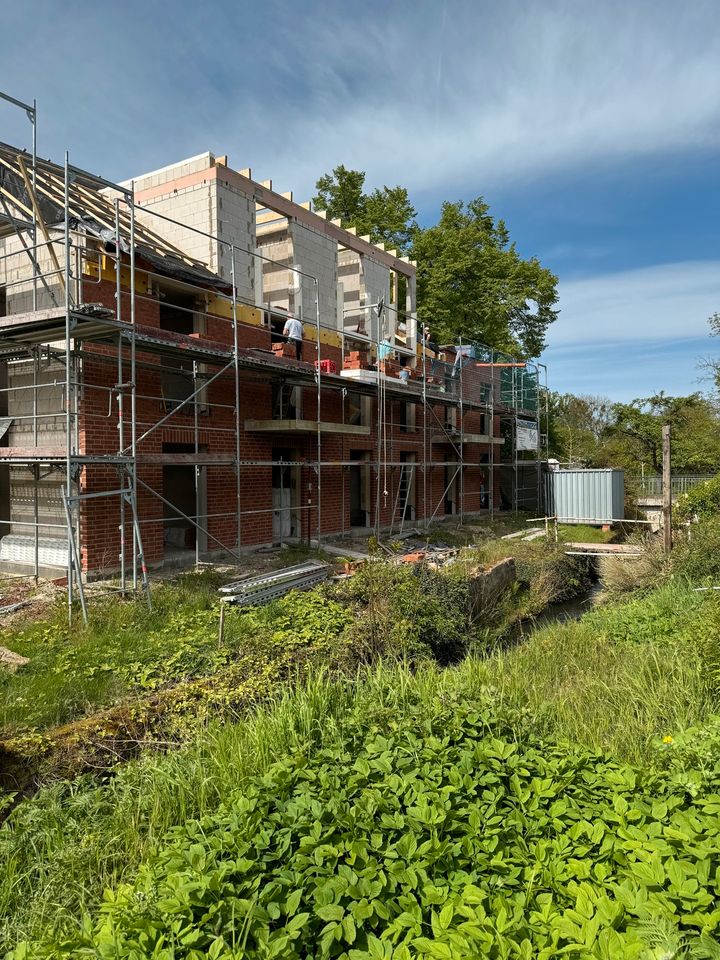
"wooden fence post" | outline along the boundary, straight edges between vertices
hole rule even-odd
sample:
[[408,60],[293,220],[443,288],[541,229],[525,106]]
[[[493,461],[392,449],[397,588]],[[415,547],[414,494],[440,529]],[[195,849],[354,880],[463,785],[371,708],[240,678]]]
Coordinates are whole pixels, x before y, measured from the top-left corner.
[[669,425],[662,426],[663,461],[662,488],[663,492],[662,503],[663,525],[663,548],[667,554],[672,548],[672,501],[671,478],[671,449],[670,445],[671,429]]

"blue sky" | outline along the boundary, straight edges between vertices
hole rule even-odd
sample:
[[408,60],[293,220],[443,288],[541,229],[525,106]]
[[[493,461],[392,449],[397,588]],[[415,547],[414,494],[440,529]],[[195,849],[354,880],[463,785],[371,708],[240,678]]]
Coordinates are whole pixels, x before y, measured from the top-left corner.
[[[496,215],[504,217],[522,254],[537,256],[560,276],[561,317],[548,333],[549,382],[554,389],[605,395],[622,400],[657,392],[684,393],[700,388],[698,359],[720,349],[707,335],[706,318],[720,305],[720,5],[715,2],[543,0],[363,0],[327,0],[189,3],[128,0],[116,7],[74,0],[33,0],[5,6],[0,34],[0,88],[22,99],[38,98],[40,153],[58,160],[68,148],[73,162],[118,181],[208,149],[229,155],[229,162],[306,200],[317,176],[339,163],[368,171],[368,185],[406,184],[425,224],[433,221],[443,200],[485,195]],[[28,126],[21,114],[0,104],[0,140],[25,144]]]

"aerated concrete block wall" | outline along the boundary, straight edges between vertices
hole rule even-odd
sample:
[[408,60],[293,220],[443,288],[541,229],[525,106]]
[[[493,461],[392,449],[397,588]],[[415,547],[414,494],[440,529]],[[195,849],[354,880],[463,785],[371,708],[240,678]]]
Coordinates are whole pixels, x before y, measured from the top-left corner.
[[[382,297],[386,304],[390,304],[390,272],[388,268],[366,256],[350,250],[341,250],[338,259],[338,276],[343,289],[346,328],[355,329],[363,319],[366,334],[376,341],[378,335],[376,311],[371,309],[363,311],[356,309],[366,305],[377,304]],[[385,318],[392,318],[393,327],[385,329],[394,331],[395,313],[389,311]]]
[[290,239],[286,220],[260,227],[257,234],[257,250],[262,256],[262,290],[259,295],[262,304],[272,308],[278,308],[294,313],[296,308],[296,298],[293,289],[292,276],[287,268],[292,262],[292,244]]
[[[142,206],[208,234],[213,232],[214,222],[214,209],[216,201],[216,186],[214,182],[202,182],[183,189],[173,190],[149,200],[142,200]],[[138,221],[161,236],[193,259],[207,265],[211,270],[215,271],[217,258],[216,245],[213,240],[184,226],[169,222],[138,210],[136,216]]]
[[255,246],[256,220],[255,201],[235,187],[221,179],[216,180],[217,204],[216,211],[217,223],[215,232],[219,239],[226,242],[218,244],[217,271],[222,278],[231,281],[231,263],[234,251],[225,244],[232,244],[234,248],[236,293],[239,299],[254,306],[258,301],[260,291],[255,291]]
[[[293,265],[307,275],[294,279],[294,283],[300,287],[300,300],[302,307],[302,317],[306,324],[316,323],[318,309],[321,326],[339,329],[337,313],[338,246],[336,241],[299,222],[291,221],[289,225],[289,234],[292,245]],[[317,294],[318,302],[316,310],[316,286],[311,277],[317,278]]]
[[[169,242],[231,283],[232,252],[228,244],[235,245],[235,275],[237,296],[242,302],[255,304],[254,275],[255,223],[255,201],[222,178],[223,166],[216,165],[213,154],[207,153],[143,176],[133,182],[141,206],[181,222],[176,224],[148,214],[137,213],[138,219]],[[143,191],[152,191],[152,195],[143,197]]]
[[[361,256],[361,291],[365,304],[371,304],[379,302],[382,297],[386,305],[390,305],[390,272],[388,268],[366,256]],[[394,329],[396,314],[389,311],[385,320],[393,324],[392,328],[386,325],[386,329]]]
[[[8,447],[65,448],[64,380],[65,370],[62,364],[41,359],[38,364],[36,379],[37,389],[33,390],[33,361],[12,361],[8,363],[8,416],[13,419],[7,434]],[[34,472],[31,466],[10,466],[10,533],[34,537],[34,528],[20,521],[34,522]],[[64,477],[62,473],[49,471],[47,465],[42,465],[39,470],[38,491],[38,519],[41,524],[63,525],[65,520],[61,494]],[[39,532],[40,537],[57,537],[64,539],[64,531],[53,526],[41,526]],[[37,413],[37,444],[32,419],[34,409]]]
[[[0,286],[6,285],[6,309],[7,315],[33,311],[33,265],[17,237],[5,237],[0,243]],[[58,273],[47,246],[40,246],[35,252],[39,270],[44,279],[45,285],[38,276],[37,283],[37,309],[46,309],[53,306],[53,300],[47,288],[51,290],[58,305],[65,306],[65,297],[62,278]],[[50,230],[51,239],[57,241],[53,248],[64,276],[65,251],[64,246],[64,234]],[[38,244],[44,243],[42,236],[38,234]]]

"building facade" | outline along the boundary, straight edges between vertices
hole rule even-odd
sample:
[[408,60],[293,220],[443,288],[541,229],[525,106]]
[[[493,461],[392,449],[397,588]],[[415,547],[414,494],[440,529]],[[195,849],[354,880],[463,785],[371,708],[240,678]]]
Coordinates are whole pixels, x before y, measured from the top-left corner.
[[[21,150],[0,149],[4,203],[0,213],[0,420],[0,564],[4,569],[43,575],[100,575],[177,561],[241,554],[247,547],[363,531],[396,531],[444,516],[473,514],[509,505],[502,478],[518,455],[502,419],[539,418],[537,401],[506,387],[509,364],[473,345],[430,348],[417,331],[414,264],[284,195],[208,153],[118,185],[42,160],[31,183]],[[304,329],[301,359],[282,334],[288,317],[300,319]]]

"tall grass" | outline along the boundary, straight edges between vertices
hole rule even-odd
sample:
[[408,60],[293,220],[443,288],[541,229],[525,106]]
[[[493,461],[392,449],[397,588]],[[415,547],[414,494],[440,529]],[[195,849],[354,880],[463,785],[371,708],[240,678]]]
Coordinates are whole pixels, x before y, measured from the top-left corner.
[[653,759],[653,742],[665,734],[701,724],[717,706],[712,679],[702,660],[707,638],[717,636],[720,626],[720,601],[680,583],[670,583],[643,597],[600,609],[579,621],[544,627],[519,646],[486,659],[470,659],[445,671],[432,664],[378,663],[345,680],[318,673],[248,717],[198,727],[191,742],[169,754],[149,756],[127,765],[100,784],[89,778],[52,785],[18,806],[0,832],[0,952],[22,939],[41,939],[77,924],[83,912],[97,906],[104,889],[132,877],[139,864],[161,843],[169,827],[213,811],[241,787],[245,778],[262,772],[275,760],[298,751],[341,744],[356,719],[386,717],[388,723],[400,723],[416,710],[426,713],[448,697],[474,701],[481,710],[488,696],[512,710],[520,709],[549,738],[578,742],[640,765]]
[[313,743],[332,744],[341,734],[341,719],[348,707],[348,689],[319,675],[275,703],[258,711],[253,717],[224,725],[215,724],[198,729],[195,740],[180,751],[131,763],[101,786],[86,777],[73,783],[64,782],[45,788],[35,798],[20,805],[0,832],[0,950],[10,948],[17,939],[37,937],[44,932],[59,930],[78,921],[81,911],[96,903],[105,888],[129,873],[153,849],[169,827],[216,809],[247,776],[262,772],[275,760]]
[[218,574],[209,572],[189,573],[163,584],[154,592],[153,610],[148,610],[144,599],[101,598],[90,605],[90,621],[86,626],[78,623],[68,628],[66,606],[58,601],[43,619],[2,632],[2,643],[30,659],[29,664],[15,674],[0,673],[0,730],[6,735],[23,728],[42,729],[64,723],[87,712],[112,703],[129,692],[128,675],[140,675],[146,665],[167,659],[173,649],[174,638],[161,635],[171,616],[179,611],[189,614],[210,609],[217,601]]
[[129,763],[115,776],[99,786],[88,777],[47,787],[35,797],[19,806],[0,830],[0,953],[24,939],[39,939],[75,927],[84,912],[98,905],[104,890],[133,875],[138,865],[157,847],[170,827],[213,811],[241,788],[244,778],[263,772],[276,760],[295,753],[344,743],[347,729],[371,714],[397,721],[416,709],[428,712],[434,702],[459,693],[479,699],[486,683],[481,665],[469,661],[458,671],[440,671],[429,663],[413,671],[401,663],[381,664],[362,670],[355,679],[342,681],[318,674],[248,718],[222,725],[217,723],[198,729],[195,740],[177,752]]
[[[172,826],[214,810],[241,787],[245,777],[263,772],[274,760],[298,751],[341,744],[356,719],[385,717],[389,723],[400,723],[416,710],[426,714],[448,698],[476,701],[480,710],[488,697],[512,711],[520,711],[549,738],[578,742],[641,765],[653,756],[653,742],[662,735],[702,723],[715,704],[711,688],[705,681],[693,632],[717,630],[719,607],[681,585],[669,585],[640,601],[610,607],[580,621],[542,628],[523,645],[485,660],[471,658],[445,671],[428,662],[412,668],[400,663],[381,663],[365,668],[355,678],[333,679],[319,673],[246,719],[198,728],[194,741],[173,753],[133,762],[100,786],[89,780],[54,785],[18,807],[0,833],[0,950],[20,939],[45,937],[76,924],[84,911],[96,906],[104,889],[130,877]],[[656,623],[658,640],[650,639]],[[633,636],[631,622],[639,624]]]

